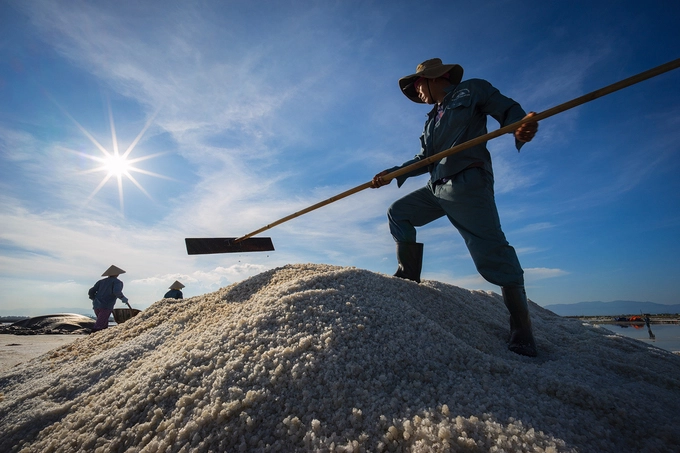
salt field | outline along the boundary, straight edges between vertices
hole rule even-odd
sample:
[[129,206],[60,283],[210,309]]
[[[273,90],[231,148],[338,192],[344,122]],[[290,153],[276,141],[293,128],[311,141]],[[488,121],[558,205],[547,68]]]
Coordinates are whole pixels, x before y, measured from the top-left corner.
[[130,452],[256,451],[273,452],[436,452],[676,452],[680,441],[680,356],[596,326],[560,317],[531,302],[531,308],[539,354],[537,358],[522,357],[507,350],[508,312],[497,293],[467,290],[435,281],[416,283],[355,268],[308,264],[283,266],[205,295],[183,300],[165,299],[157,302],[128,322],[79,339],[0,373],[0,444],[9,452],[125,451]]
[[603,327],[616,334],[636,339],[645,343],[680,354],[680,324],[651,324],[652,337],[649,335],[649,331],[646,326],[628,326],[624,327],[619,325],[602,324]]

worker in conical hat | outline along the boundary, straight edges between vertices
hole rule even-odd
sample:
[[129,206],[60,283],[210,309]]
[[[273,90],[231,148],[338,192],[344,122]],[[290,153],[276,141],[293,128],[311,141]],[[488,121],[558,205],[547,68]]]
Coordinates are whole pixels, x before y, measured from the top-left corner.
[[93,304],[93,309],[97,318],[94,326],[92,330],[94,332],[108,328],[108,321],[115,305],[117,299],[121,299],[121,301],[131,307],[126,296],[122,292],[124,286],[122,281],[118,279],[118,276],[126,271],[112,264],[102,275],[104,278],[96,282],[94,286],[88,291],[88,295]]
[[176,280],[169,288],[170,290],[164,296],[164,298],[166,298],[183,299],[183,294],[181,290],[181,289],[185,287],[182,283]]

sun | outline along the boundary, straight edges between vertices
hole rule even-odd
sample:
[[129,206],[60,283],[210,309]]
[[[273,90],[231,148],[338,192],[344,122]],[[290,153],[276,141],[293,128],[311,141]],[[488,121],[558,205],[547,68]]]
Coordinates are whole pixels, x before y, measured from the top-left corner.
[[102,180],[84,202],[87,203],[100,191],[109,180],[114,179],[117,183],[120,205],[120,211],[124,216],[123,180],[129,180],[153,202],[153,199],[137,180],[130,174],[134,172],[175,181],[169,177],[138,168],[133,164],[156,157],[166,153],[162,152],[131,159],[130,156],[136,146],[152,123],[158,113],[158,110],[151,116],[143,128],[126,150],[121,154],[119,150],[114,121],[110,103],[108,103],[109,117],[113,149],[110,151],[103,146],[82,126],[66,111],[62,110],[97,148],[101,152],[100,156],[88,154],[69,149],[67,150],[97,162],[99,165],[91,169],[80,172],[80,174],[99,172],[104,172],[105,174]]
[[130,169],[132,168],[127,159],[119,155],[108,155],[104,160],[104,166],[106,167],[106,171],[113,176],[119,177],[123,175],[127,175]]

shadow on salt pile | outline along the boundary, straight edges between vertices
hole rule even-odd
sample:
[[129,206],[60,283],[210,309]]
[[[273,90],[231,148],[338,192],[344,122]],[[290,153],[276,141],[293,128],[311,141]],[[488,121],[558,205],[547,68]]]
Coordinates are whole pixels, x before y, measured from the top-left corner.
[[66,451],[95,449],[137,451],[488,451],[672,451],[680,442],[678,405],[680,401],[680,356],[558,316],[532,303],[531,307],[539,350],[538,359],[519,356],[507,351],[508,315],[499,294],[471,291],[432,281],[416,283],[352,268],[308,264],[291,265],[269,271],[216,292],[184,300],[161,300],[128,322],[53,351],[0,376],[0,436],[11,451]]
[[85,334],[90,333],[95,321],[91,318],[83,315],[67,313],[65,314],[56,314],[33,317],[16,322],[8,326],[4,326],[0,327],[0,334],[32,335],[41,334]]

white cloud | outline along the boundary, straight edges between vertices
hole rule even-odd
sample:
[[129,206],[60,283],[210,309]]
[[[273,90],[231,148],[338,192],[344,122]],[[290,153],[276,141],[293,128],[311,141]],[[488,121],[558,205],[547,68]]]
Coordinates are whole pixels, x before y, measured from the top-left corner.
[[559,277],[565,276],[570,273],[561,269],[545,268],[524,268],[525,274],[525,279],[529,282],[534,282],[540,280]]
[[535,233],[536,232],[545,230],[555,228],[554,224],[550,222],[538,222],[540,223],[529,224],[522,228],[513,231],[513,235],[514,234]]

